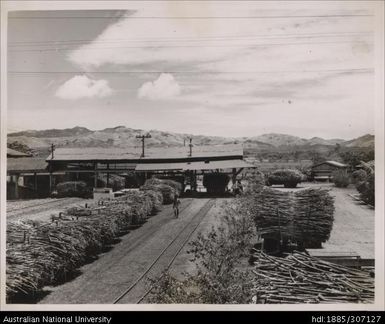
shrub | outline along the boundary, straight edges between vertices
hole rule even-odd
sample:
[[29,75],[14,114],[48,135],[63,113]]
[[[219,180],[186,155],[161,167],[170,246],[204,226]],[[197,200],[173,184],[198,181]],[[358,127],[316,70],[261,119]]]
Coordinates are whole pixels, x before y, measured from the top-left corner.
[[178,280],[166,273],[159,279],[153,282],[154,286],[150,299],[150,303],[196,303],[219,304],[250,303],[253,295],[253,281],[252,272],[239,266],[241,258],[246,261],[249,251],[252,247],[252,241],[256,234],[252,217],[245,215],[243,210],[244,206],[243,199],[236,204],[228,204],[221,218],[224,222],[217,227],[213,227],[207,234],[198,233],[196,240],[190,244],[190,252],[197,267],[196,274],[187,274],[185,280]]
[[278,185],[282,184],[287,188],[294,188],[302,181],[303,177],[302,173],[297,170],[293,169],[281,169],[275,171],[269,175],[267,180],[269,185]]
[[356,186],[357,191],[359,192],[362,200],[367,203],[374,206],[375,204],[375,177],[373,172],[372,174],[368,175],[366,181],[362,181],[357,183]]
[[337,170],[332,173],[333,181],[336,187],[342,188],[346,188],[350,183],[350,177],[347,171],[348,170]]
[[81,181],[71,181],[67,182],[63,182],[56,185],[57,196],[60,197],[80,197],[84,198],[89,196],[91,195],[91,191],[90,190],[87,186],[85,182]]
[[357,170],[352,173],[352,180],[354,184],[358,184],[359,183],[367,180],[368,176],[367,172],[366,171],[361,169],[362,170]]

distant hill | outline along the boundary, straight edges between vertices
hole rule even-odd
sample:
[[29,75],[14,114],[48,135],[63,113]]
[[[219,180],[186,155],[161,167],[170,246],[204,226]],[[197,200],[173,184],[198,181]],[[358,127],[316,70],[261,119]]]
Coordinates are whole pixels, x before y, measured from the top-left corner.
[[343,142],[342,145],[345,147],[354,147],[367,148],[374,147],[374,135],[367,134],[365,135],[352,140]]
[[245,137],[239,138],[210,136],[174,133],[156,130],[148,130],[134,129],[123,126],[112,127],[101,130],[90,130],[84,127],[77,127],[65,129],[33,130],[7,134],[8,146],[15,142],[19,145],[24,145],[28,148],[38,150],[46,150],[52,143],[59,147],[109,147],[114,146],[123,148],[126,147],[139,147],[141,144],[136,135],[147,133],[151,133],[151,138],[146,140],[146,144],[150,147],[170,147],[188,145],[188,138],[192,137],[193,145],[212,145],[235,144],[242,143],[246,149],[250,149],[253,151],[279,151],[286,152],[296,150],[309,150],[323,152],[333,149],[338,144],[342,147],[351,148],[355,147],[360,148],[374,148],[374,135],[366,135],[352,140],[346,141],[339,139],[325,139],[317,137],[306,139],[291,135],[271,133],[252,137]]

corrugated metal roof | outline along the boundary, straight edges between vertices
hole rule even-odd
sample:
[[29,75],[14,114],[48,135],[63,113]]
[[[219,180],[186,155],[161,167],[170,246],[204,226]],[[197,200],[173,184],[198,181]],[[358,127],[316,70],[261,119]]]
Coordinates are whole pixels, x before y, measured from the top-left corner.
[[249,164],[242,160],[225,160],[223,161],[211,161],[207,163],[203,162],[197,162],[185,163],[184,170],[207,170],[224,169],[241,168],[250,167],[254,167],[253,165]]
[[323,164],[326,164],[331,165],[337,167],[343,168],[347,167],[347,165],[336,161],[324,161],[326,162],[319,163],[315,165],[311,166],[314,167],[319,166]]
[[237,168],[254,167],[253,165],[249,164],[242,160],[225,160],[223,161],[211,161],[207,163],[203,162],[199,162],[167,163],[150,163],[138,164],[135,170],[138,171],[153,171],[176,170],[186,171],[191,170],[205,170],[228,169]]
[[187,164],[183,162],[181,163],[155,163],[137,164],[137,165],[135,169],[137,171],[156,171],[175,170],[180,170],[182,171],[185,164]]
[[332,165],[338,167],[347,167],[347,165],[336,161],[326,161],[326,163],[329,163],[327,164]]
[[32,155],[28,154],[21,152],[15,150],[10,148],[7,148],[7,157],[29,157]]
[[42,171],[47,169],[47,163],[44,158],[26,157],[23,157],[19,158],[7,158],[7,171],[11,172],[24,171]]
[[[141,148],[138,147],[124,149],[120,148],[57,148],[54,152],[54,157],[52,160],[51,155],[47,158],[47,161],[71,161],[124,160],[132,160],[141,158]],[[210,146],[194,146],[192,150],[192,158],[202,157],[243,156],[243,149],[242,145],[215,145]],[[147,148],[145,151],[145,157],[141,159],[168,159],[189,158],[189,147],[177,147],[173,148]]]

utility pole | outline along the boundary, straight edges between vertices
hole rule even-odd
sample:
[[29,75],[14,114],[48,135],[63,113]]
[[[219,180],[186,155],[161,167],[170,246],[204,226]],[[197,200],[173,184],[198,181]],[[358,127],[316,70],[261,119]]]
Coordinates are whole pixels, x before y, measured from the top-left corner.
[[56,147],[52,142],[51,147],[51,159],[55,158],[54,157],[54,152]]
[[[50,194],[52,193],[53,187],[53,182],[52,169],[53,167],[51,162],[49,165],[49,186]],[[51,160],[53,160],[54,156],[55,146],[52,142],[51,147]]]
[[136,138],[140,138],[142,142],[142,153],[141,157],[145,157],[145,139],[150,138],[151,138],[151,136],[148,132],[146,135],[137,135]]
[[190,137],[189,140],[189,157],[192,157],[192,148],[193,146],[192,141],[192,137]]

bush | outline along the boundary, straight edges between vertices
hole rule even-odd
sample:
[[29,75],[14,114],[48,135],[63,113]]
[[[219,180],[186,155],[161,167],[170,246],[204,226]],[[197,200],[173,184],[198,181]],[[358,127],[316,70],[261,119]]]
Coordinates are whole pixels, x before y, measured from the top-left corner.
[[269,175],[267,181],[269,186],[270,185],[279,185],[283,184],[285,188],[294,188],[298,185],[297,184],[301,182],[303,178],[304,177],[302,173],[297,170],[293,169],[281,169],[275,171]]
[[375,204],[375,177],[373,172],[372,174],[368,175],[366,181],[362,181],[357,183],[356,186],[357,191],[359,192],[362,200],[367,203],[374,206]]
[[352,173],[352,180],[354,184],[358,184],[359,183],[367,180],[368,176],[367,172],[364,170],[357,170]]
[[253,295],[253,273],[240,265],[242,259],[246,261],[256,234],[251,215],[245,216],[243,209],[244,205],[243,200],[236,204],[228,204],[220,218],[224,221],[218,227],[214,227],[207,233],[198,233],[196,240],[191,243],[189,252],[192,256],[197,268],[196,274],[186,274],[185,280],[178,280],[166,273],[159,279],[153,282],[154,286],[150,296],[150,303],[163,303],[232,304],[236,303],[245,304],[250,303]]
[[230,180],[230,178],[227,174],[221,173],[213,173],[209,174],[205,174],[203,178],[203,186],[206,187],[208,193],[217,193],[221,194],[225,192],[228,184]]
[[350,183],[350,177],[347,171],[348,170],[337,170],[332,173],[333,181],[336,187],[342,188],[346,188]]
[[90,196],[91,194],[91,190],[87,186],[85,182],[81,181],[71,181],[67,182],[63,182],[56,185],[57,196],[61,198],[66,197],[78,197],[85,198]]

